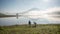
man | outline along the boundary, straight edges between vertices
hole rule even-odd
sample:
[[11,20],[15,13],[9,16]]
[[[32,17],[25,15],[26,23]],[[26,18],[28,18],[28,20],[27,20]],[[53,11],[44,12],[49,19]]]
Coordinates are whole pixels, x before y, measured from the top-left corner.
[[31,27],[31,21],[29,21],[29,27]]

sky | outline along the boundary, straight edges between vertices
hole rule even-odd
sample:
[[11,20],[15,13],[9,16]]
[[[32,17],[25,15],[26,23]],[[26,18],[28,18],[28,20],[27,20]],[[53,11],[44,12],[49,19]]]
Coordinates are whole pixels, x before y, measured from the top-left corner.
[[[0,13],[4,13],[4,14],[16,14],[16,13],[24,13],[26,15],[27,14],[27,15],[32,15],[32,16],[28,16],[29,18],[37,18],[38,20],[37,21],[39,23],[39,22],[42,22],[43,23],[43,21],[46,21],[48,23],[48,20],[49,22],[54,23],[56,22],[57,23],[57,22],[60,23],[60,17],[58,18],[58,16],[56,16],[58,13],[55,13],[55,10],[57,12],[58,11],[60,12],[60,0],[0,0]],[[15,22],[14,19],[11,18],[10,19],[6,19],[6,20],[0,18],[0,21],[2,23],[3,22],[3,24],[5,23],[5,24],[7,24],[7,22],[9,22],[10,23],[9,21],[10,21],[10,19],[13,20],[13,22]],[[18,20],[24,23],[24,20],[26,21],[28,21],[28,19],[25,19],[25,18],[24,19],[22,18],[20,20],[19,19],[15,19]],[[40,16],[37,16],[37,15],[40,15]],[[31,20],[31,21],[34,20],[34,19]],[[37,12],[36,10],[38,10]],[[35,16],[33,16],[34,14]],[[43,19],[41,17],[43,17]],[[59,16],[60,16],[60,13]],[[53,17],[50,17],[53,16]],[[47,20],[44,20],[47,19]],[[12,20],[11,23],[12,23]],[[52,15],[50,16],[50,15]],[[5,22],[6,21],[6,23]],[[32,10],[32,11],[31,11]],[[48,14],[49,13],[49,14]],[[54,13],[55,13],[55,14]],[[57,17],[57,18],[56,17]],[[9,20],[9,21],[8,21]],[[22,20],[23,20],[23,21]],[[35,20],[36,21],[36,20]],[[50,21],[49,20],[50,20]]]
[[[60,0],[0,0],[0,11],[1,13],[10,14],[22,13],[28,11],[27,14],[32,14],[30,13],[32,12],[29,13],[28,9],[29,10],[35,8],[39,9],[40,10],[38,13],[36,10],[35,13],[34,11],[32,15],[38,14],[37,15],[39,14],[37,13],[41,14],[39,13],[40,12],[44,13],[45,11],[45,13],[50,12],[54,10],[57,11],[55,10],[59,10],[60,12]],[[42,17],[46,17],[47,16],[48,18],[48,15],[44,14],[41,15],[45,15]]]
[[5,14],[10,13],[20,13],[28,10],[32,8],[37,8],[41,10],[43,10],[53,7],[60,7],[60,0],[0,0],[0,12],[7,13]]

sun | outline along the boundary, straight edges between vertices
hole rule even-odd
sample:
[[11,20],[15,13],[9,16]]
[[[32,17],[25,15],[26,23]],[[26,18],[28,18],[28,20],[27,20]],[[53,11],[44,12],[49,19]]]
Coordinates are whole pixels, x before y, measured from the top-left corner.
[[42,0],[45,2],[49,2],[51,0]]

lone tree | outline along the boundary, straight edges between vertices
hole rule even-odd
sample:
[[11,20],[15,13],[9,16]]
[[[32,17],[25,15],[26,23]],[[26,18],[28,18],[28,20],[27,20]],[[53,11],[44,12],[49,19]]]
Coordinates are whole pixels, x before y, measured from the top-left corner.
[[31,27],[31,21],[29,19],[29,27]]

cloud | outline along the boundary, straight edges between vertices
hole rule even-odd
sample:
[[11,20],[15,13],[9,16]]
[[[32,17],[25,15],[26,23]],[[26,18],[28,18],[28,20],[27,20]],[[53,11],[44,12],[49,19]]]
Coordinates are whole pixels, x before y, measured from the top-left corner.
[[38,10],[40,11],[36,10],[32,10],[31,12],[31,10],[23,14],[27,17],[36,19],[39,18],[45,18],[49,20],[60,20],[60,7],[55,7],[53,8],[49,8],[45,10],[40,10],[42,11]]
[[44,17],[52,20],[60,20],[60,7],[55,7],[54,8],[50,8],[46,9],[43,13],[42,11]]

